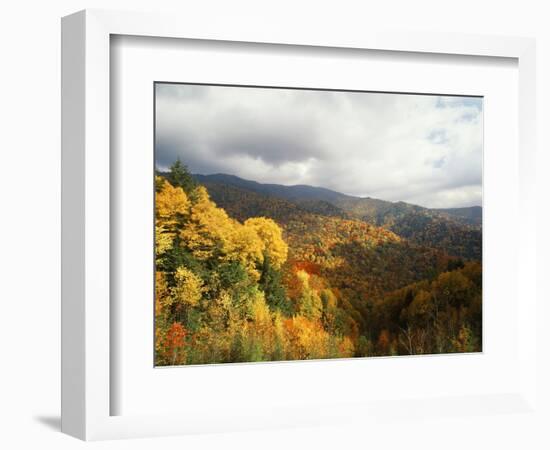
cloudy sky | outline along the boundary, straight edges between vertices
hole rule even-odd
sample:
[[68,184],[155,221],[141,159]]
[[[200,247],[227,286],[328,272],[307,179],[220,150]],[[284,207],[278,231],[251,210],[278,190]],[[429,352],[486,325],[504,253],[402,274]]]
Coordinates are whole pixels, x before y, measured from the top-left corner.
[[480,98],[257,88],[168,84],[156,84],[156,166],[163,171],[179,157],[196,174],[226,173],[261,182],[290,185],[305,184],[324,187],[355,196],[367,196],[393,201],[404,201],[428,207],[455,207],[481,205],[482,179],[482,102]]

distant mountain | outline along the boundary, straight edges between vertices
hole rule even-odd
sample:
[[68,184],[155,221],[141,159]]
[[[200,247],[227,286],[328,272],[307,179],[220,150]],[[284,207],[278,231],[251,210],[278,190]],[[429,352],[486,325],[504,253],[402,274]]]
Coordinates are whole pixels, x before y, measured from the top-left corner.
[[442,209],[431,209],[403,202],[391,202],[367,197],[363,198],[351,196],[324,188],[304,185],[287,186],[274,184],[264,184],[227,174],[193,175],[196,180],[207,187],[214,201],[228,211],[230,215],[241,220],[251,217],[263,215],[273,218],[283,224],[306,212],[329,217],[338,217],[344,219],[358,219],[369,224],[383,227],[416,244],[443,250],[451,255],[469,259],[481,260],[482,246],[481,223],[482,207]]
[[325,201],[333,204],[338,201],[345,198],[354,198],[341,193],[324,188],[305,185],[298,185],[288,186],[276,184],[264,184],[253,181],[243,179],[233,175],[223,174],[204,175],[194,174],[193,177],[199,182],[203,184],[218,183],[229,185],[266,195],[269,195],[290,200],[308,201],[315,200]]
[[433,210],[445,214],[446,214],[452,217],[464,220],[465,222],[473,225],[477,225],[481,226],[482,222],[482,208],[479,206],[473,206],[471,207],[455,208],[437,209]]
[[[314,202],[323,202],[337,207],[339,211],[347,213],[371,223],[379,225],[390,225],[403,216],[410,213],[426,213],[432,215],[440,215],[472,225],[481,225],[482,208],[478,206],[459,208],[431,209],[400,201],[393,202],[367,197],[355,197],[325,188],[306,185],[293,185],[289,186],[276,184],[266,184],[244,179],[230,174],[218,174],[206,175],[194,174],[194,179],[203,184],[210,184],[214,183],[228,185],[262,194],[281,198],[308,205],[312,208],[321,207]],[[338,211],[332,210],[333,215]]]

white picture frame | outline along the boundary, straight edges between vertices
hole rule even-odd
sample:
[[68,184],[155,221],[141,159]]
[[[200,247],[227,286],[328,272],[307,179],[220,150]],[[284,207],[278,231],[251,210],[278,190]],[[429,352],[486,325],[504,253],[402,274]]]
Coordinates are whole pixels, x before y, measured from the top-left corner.
[[534,184],[535,162],[535,45],[533,39],[461,35],[402,33],[377,31],[361,32],[341,30],[338,35],[312,34],[302,30],[279,30],[256,23],[234,29],[229,23],[195,23],[192,18],[153,14],[87,10],[63,18],[62,25],[62,287],[62,431],[85,440],[155,436],[216,431],[229,431],[345,420],[350,417],[371,417],[390,408],[383,404],[348,404],[326,410],[318,405],[305,405],[301,408],[278,407],[277,412],[253,412],[231,415],[231,407],[220,408],[220,412],[194,414],[190,411],[171,414],[111,415],[112,380],[110,376],[111,334],[113,325],[110,320],[110,181],[115,176],[110,169],[110,36],[115,35],[195,39],[232,42],[297,45],[305,47],[353,48],[385,51],[513,58],[518,60],[519,82],[519,166],[518,211],[522,218],[517,245],[517,266],[519,283],[524,286],[517,320],[520,369],[517,390],[499,395],[419,400],[408,406],[411,413],[420,408],[464,414],[499,412],[503,406],[517,412],[536,410],[536,316],[535,269],[536,235],[528,231],[536,228]]

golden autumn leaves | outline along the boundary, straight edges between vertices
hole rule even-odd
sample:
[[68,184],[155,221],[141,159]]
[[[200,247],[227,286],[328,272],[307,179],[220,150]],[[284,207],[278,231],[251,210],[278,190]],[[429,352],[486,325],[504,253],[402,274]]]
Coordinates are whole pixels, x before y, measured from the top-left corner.
[[[155,364],[161,365],[205,364],[214,363],[312,359],[473,351],[481,350],[481,265],[475,261],[463,261],[435,249],[415,245],[386,229],[355,220],[314,214],[291,208],[281,209],[278,201],[271,197],[255,198],[242,197],[239,201],[227,202],[231,216],[212,201],[206,188],[190,181],[190,175],[183,173],[179,183],[160,176],[156,180],[156,231]],[[219,190],[217,199],[223,199],[227,191]],[[271,214],[278,220],[255,215]]]
[[[268,305],[266,298],[266,276],[275,277],[287,259],[288,247],[283,237],[281,228],[271,219],[263,217],[249,218],[243,223],[231,218],[211,201],[205,188],[199,185],[188,195],[182,188],[173,186],[167,181],[158,177],[156,199],[156,253],[157,257],[156,292],[156,363],[163,365],[222,362],[322,358],[353,355],[353,344],[349,338],[332,336],[321,324],[322,301],[318,293],[309,286],[309,275],[304,271],[297,271],[301,302],[292,316],[285,315],[279,308]],[[182,260],[173,264],[174,253]],[[162,270],[171,264],[173,270]]]
[[264,217],[248,219],[242,224],[228,216],[224,210],[217,207],[209,198],[206,188],[199,186],[193,191],[194,201],[192,202],[181,188],[172,186],[168,181],[162,180],[162,190],[156,195],[156,232],[157,254],[163,253],[172,243],[177,233],[197,259],[207,259],[213,256],[215,249],[219,249],[223,255],[219,261],[240,261],[252,277],[258,277],[257,265],[262,263],[265,256],[269,256],[271,263],[278,268],[287,260],[288,247],[282,237],[282,229],[272,220]]

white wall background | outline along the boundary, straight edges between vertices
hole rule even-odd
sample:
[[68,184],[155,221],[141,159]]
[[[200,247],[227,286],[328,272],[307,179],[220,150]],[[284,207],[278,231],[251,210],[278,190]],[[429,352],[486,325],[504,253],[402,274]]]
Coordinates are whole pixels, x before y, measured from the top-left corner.
[[[0,127],[1,165],[0,188],[3,214],[0,223],[0,299],[3,307],[0,311],[1,362],[0,383],[0,448],[12,449],[41,447],[63,449],[81,448],[86,444],[59,433],[60,293],[60,17],[83,8],[129,9],[146,11],[175,10],[206,20],[213,14],[226,16],[228,21],[251,20],[263,15],[282,28],[291,26],[325,28],[327,33],[338,33],[338,27],[379,28],[530,36],[538,39],[538,59],[539,225],[539,275],[545,280],[548,267],[542,265],[544,250],[549,250],[548,177],[550,139],[546,133],[550,119],[550,14],[545,1],[523,0],[504,2],[498,0],[446,2],[440,0],[362,1],[270,1],[236,0],[230,1],[148,0],[60,0],[54,1],[20,0],[3,3],[0,13]],[[414,420],[384,426],[344,427],[301,429],[132,441],[105,442],[89,444],[102,449],[167,447],[172,448],[329,448],[351,446],[362,448],[511,448],[549,448],[549,436],[544,431],[550,421],[549,416],[535,420],[530,416],[505,415],[496,417]],[[539,346],[542,375],[550,379],[548,344]],[[541,328],[540,335],[545,344],[549,342],[549,332]],[[548,316],[549,308],[543,304],[540,314]],[[548,387],[541,392],[549,405]]]

